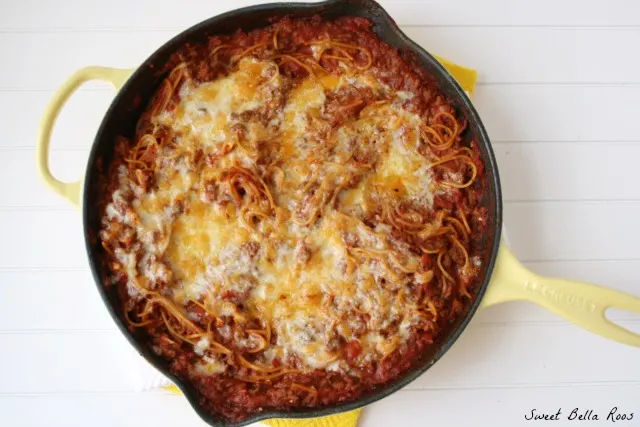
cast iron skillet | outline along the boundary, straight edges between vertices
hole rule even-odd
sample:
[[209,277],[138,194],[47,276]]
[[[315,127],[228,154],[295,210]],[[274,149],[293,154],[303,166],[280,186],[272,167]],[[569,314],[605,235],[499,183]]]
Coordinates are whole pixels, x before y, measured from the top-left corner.
[[[80,70],[70,77],[56,93],[42,121],[36,149],[40,174],[51,189],[78,206],[82,199],[85,242],[91,268],[98,290],[113,319],[128,340],[146,360],[168,377],[179,387],[201,418],[212,426],[241,426],[270,418],[308,418],[326,416],[363,407],[404,387],[436,363],[458,338],[480,306],[517,299],[527,299],[538,303],[596,333],[627,344],[640,346],[640,337],[604,320],[604,310],[611,306],[640,312],[640,299],[600,287],[555,279],[544,279],[524,269],[500,241],[502,218],[502,204],[499,177],[495,159],[488,136],[475,109],[458,84],[436,59],[406,36],[387,13],[374,0],[330,0],[320,3],[274,3],[238,9],[209,19],[186,30],[162,46],[134,71],[99,67],[88,67]],[[317,14],[329,20],[342,16],[357,16],[367,18],[373,22],[373,29],[380,39],[394,47],[412,53],[416,63],[436,79],[441,91],[468,122],[465,138],[478,144],[486,170],[486,189],[482,204],[487,208],[490,220],[483,241],[483,263],[476,284],[477,294],[465,312],[416,360],[411,369],[384,385],[354,401],[313,409],[299,409],[285,412],[267,411],[250,417],[239,423],[233,423],[204,411],[199,404],[196,391],[170,373],[166,363],[130,333],[119,315],[119,301],[103,286],[101,268],[102,250],[96,239],[99,222],[99,213],[96,205],[98,194],[94,189],[100,177],[96,161],[102,159],[104,169],[111,162],[116,135],[131,135],[142,110],[165,76],[158,72],[173,53],[187,43],[204,41],[207,36],[231,33],[240,28],[247,31],[269,25],[269,19],[282,16],[305,17]],[[89,157],[84,182],[62,183],[51,175],[48,165],[48,146],[52,128],[58,113],[70,95],[83,83],[92,79],[110,80],[119,91],[108,110],[96,135]]]

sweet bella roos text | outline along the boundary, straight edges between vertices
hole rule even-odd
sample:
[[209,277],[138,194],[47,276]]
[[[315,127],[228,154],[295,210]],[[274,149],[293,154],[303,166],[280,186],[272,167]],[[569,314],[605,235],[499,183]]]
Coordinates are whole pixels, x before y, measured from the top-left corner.
[[533,408],[530,413],[524,415],[526,421],[557,421],[561,419],[561,417],[571,421],[573,420],[582,421],[593,421],[604,420],[612,422],[621,422],[633,420],[634,413],[623,413],[619,411],[617,407],[613,407],[605,417],[601,417],[601,415],[591,410],[582,410],[579,408],[574,408],[567,416],[560,407],[556,413],[543,413]]

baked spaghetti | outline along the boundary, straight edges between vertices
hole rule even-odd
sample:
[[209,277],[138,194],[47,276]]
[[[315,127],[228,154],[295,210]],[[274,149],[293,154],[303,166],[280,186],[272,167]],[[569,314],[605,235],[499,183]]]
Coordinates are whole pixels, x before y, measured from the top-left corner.
[[264,410],[323,406],[352,400],[402,374],[462,311],[474,296],[480,262],[480,238],[486,226],[486,210],[480,206],[484,188],[484,167],[473,141],[464,140],[465,122],[439,92],[432,79],[401,54],[378,39],[366,19],[351,17],[330,21],[315,19],[283,19],[264,29],[210,38],[205,44],[184,46],[167,65],[166,76],[138,123],[135,135],[124,135],[116,141],[115,158],[105,176],[100,237],[104,253],[106,286],[117,288],[122,314],[130,329],[169,363],[172,372],[197,390],[206,409],[235,422]]

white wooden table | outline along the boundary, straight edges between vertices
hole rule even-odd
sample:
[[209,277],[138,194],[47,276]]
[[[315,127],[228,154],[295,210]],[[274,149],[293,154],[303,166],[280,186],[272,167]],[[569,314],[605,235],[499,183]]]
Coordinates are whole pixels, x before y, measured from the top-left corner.
[[[382,2],[407,33],[428,50],[479,70],[480,82],[474,100],[493,140],[503,182],[506,223],[514,251],[528,266],[540,273],[578,278],[640,295],[640,3],[633,0],[579,0],[389,1]],[[162,392],[136,392],[131,360],[92,283],[84,253],[79,214],[41,186],[34,169],[34,141],[39,118],[54,89],[77,68],[85,65],[136,66],[172,35],[208,17],[256,0],[193,0],[189,1],[133,0],[86,1],[7,0],[0,7],[0,426],[119,426],[204,426],[182,398]],[[566,421],[572,408],[592,409],[604,419],[612,407],[635,414],[634,420],[615,425],[640,426],[640,351],[599,338],[525,303],[513,303],[480,312],[459,342],[436,366],[404,390],[364,410],[362,427],[411,426],[476,426],[515,427],[543,423],[524,420],[532,409],[553,413],[562,408],[561,420],[550,425],[607,425],[611,422]],[[54,171],[64,179],[80,177],[93,136],[113,94],[105,84],[91,83],[79,91],[62,114],[54,136],[52,159]],[[640,316],[618,311],[610,316],[629,328],[640,332]]]

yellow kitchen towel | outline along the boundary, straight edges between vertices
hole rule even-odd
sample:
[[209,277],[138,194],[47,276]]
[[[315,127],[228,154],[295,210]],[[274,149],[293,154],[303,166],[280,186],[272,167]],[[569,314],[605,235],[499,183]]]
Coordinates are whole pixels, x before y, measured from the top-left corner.
[[456,80],[462,88],[467,94],[469,98],[472,98],[475,90],[477,79],[477,74],[476,70],[464,67],[460,65],[456,64],[438,56],[434,56],[449,72]]
[[[271,427],[356,427],[360,415],[361,409],[352,411],[320,418],[306,419],[273,419],[261,421],[265,424]],[[472,97],[475,89],[477,78],[477,73],[474,69],[467,68],[451,62],[443,58],[436,56],[436,58],[449,72],[457,81],[470,98]],[[180,390],[174,385],[163,387],[172,392],[180,394]]]

